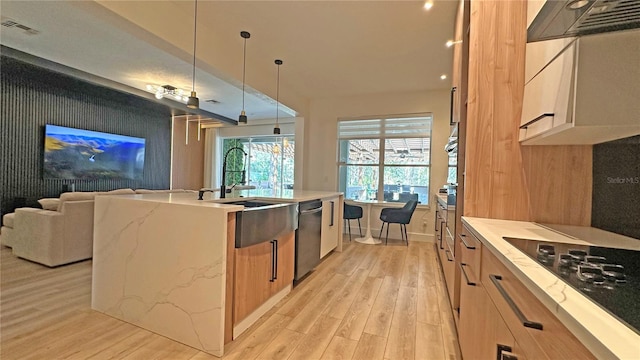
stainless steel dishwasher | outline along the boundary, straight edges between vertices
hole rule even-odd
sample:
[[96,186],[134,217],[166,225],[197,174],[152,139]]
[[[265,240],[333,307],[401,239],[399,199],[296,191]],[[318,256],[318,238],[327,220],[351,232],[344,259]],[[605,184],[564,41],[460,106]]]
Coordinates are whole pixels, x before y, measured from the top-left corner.
[[299,203],[299,223],[295,239],[295,273],[294,280],[299,280],[312,270],[320,261],[320,250],[322,219],[322,200],[313,200]]

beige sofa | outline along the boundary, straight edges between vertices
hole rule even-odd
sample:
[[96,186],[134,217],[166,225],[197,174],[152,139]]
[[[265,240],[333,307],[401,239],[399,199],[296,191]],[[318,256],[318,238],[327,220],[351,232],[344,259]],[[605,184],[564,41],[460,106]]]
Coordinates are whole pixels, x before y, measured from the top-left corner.
[[58,206],[56,210],[50,210],[30,208],[18,208],[15,212],[13,232],[11,239],[13,254],[19,257],[46,265],[51,267],[91,258],[93,249],[93,225],[94,199],[96,195],[107,194],[111,195],[124,194],[135,194],[132,189],[120,189],[105,193],[97,192],[77,192],[63,193],[60,197]]
[[[107,192],[75,192],[63,193],[59,199],[44,199],[38,200],[44,209],[28,208],[17,208],[14,214],[8,214],[3,217],[3,221],[8,221],[2,229],[2,244],[12,247],[13,255],[52,267],[91,258],[93,249],[94,198],[98,195],[128,195],[136,193],[130,189],[119,189]],[[153,190],[139,189],[137,193],[173,192],[189,192],[185,190]],[[8,236],[5,240],[5,231]]]

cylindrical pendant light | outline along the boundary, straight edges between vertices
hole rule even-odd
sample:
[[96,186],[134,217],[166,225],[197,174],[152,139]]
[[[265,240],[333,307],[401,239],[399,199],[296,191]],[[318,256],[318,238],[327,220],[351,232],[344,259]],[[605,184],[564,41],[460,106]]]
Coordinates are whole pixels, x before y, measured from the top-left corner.
[[283,61],[279,59],[275,59],[275,63],[277,66],[277,82],[276,103],[276,123],[274,128],[273,133],[277,135],[281,133],[281,131],[279,125],[279,79],[280,67],[283,63]]
[[244,39],[243,60],[243,77],[242,84],[243,82],[242,89],[242,109],[241,113],[239,117],[239,123],[247,123],[247,117],[245,111],[245,85],[246,63],[246,40],[250,37],[250,33],[246,31],[241,31],[240,35]]

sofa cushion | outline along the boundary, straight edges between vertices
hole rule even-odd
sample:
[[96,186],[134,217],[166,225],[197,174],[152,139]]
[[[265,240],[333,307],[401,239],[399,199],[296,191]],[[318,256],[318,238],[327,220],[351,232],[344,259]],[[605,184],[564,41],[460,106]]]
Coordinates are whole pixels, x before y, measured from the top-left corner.
[[128,188],[124,188],[122,189],[117,189],[102,193],[100,194],[117,195],[122,195],[127,194],[127,195],[131,194],[135,194],[135,193],[132,189]]
[[15,217],[15,213],[8,213],[10,214],[5,214],[3,217],[3,226],[10,227],[8,228],[13,228],[14,226]]
[[98,193],[96,192],[67,192],[60,195],[60,201],[58,206],[57,211],[61,211],[64,202],[69,201],[74,201],[93,200]]
[[42,207],[43,209],[48,210],[56,211],[57,210],[59,206],[60,200],[59,198],[43,198],[38,200],[38,202]]
[[156,191],[157,190],[143,189],[136,189],[135,192],[137,194],[142,194],[155,193]]

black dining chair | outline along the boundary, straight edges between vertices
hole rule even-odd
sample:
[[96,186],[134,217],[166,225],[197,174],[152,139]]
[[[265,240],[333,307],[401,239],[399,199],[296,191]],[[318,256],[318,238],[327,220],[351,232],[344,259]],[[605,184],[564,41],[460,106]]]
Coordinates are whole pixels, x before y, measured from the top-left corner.
[[363,216],[363,211],[362,207],[348,204],[344,203],[343,219],[348,222],[348,226],[349,238],[351,242],[351,233],[350,220],[357,219],[359,228],[360,235],[362,238],[362,234],[360,220]]
[[408,237],[405,225],[409,223],[417,205],[418,201],[414,199],[408,201],[402,208],[383,208],[380,215],[380,219],[383,223],[380,232],[379,239],[381,237],[385,224],[387,225],[385,244],[386,245],[388,241],[388,237],[389,227],[391,223],[395,223],[400,224],[400,229],[402,240],[407,242],[408,247]]

